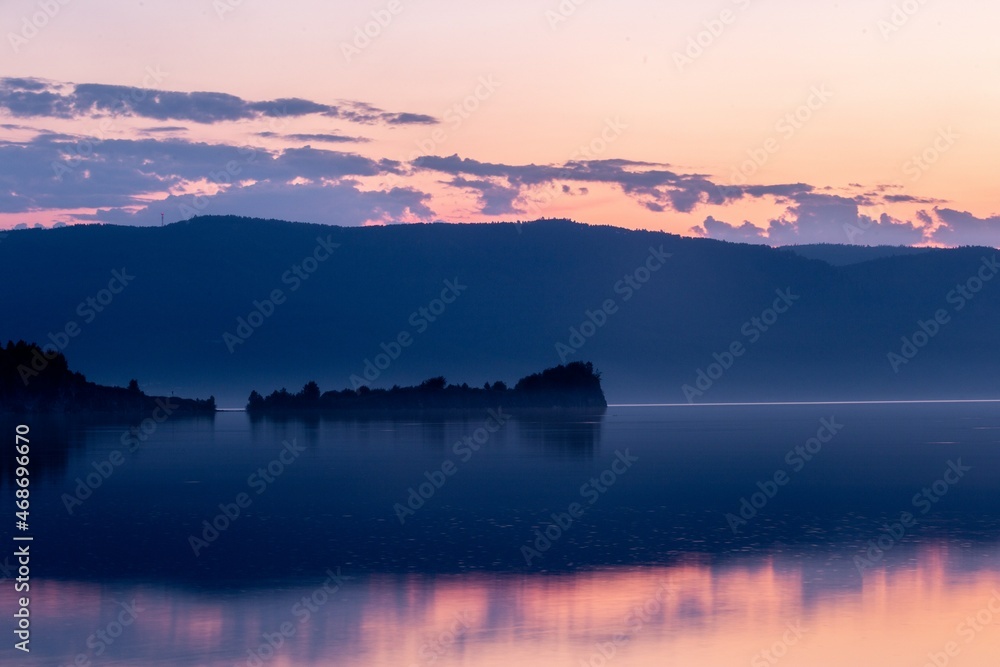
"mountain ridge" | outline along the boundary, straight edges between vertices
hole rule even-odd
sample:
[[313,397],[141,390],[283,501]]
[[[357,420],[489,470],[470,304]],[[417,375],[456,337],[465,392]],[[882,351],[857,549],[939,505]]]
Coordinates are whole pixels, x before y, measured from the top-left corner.
[[[603,371],[609,402],[686,402],[684,386],[694,386],[701,373],[719,374],[694,402],[807,398],[976,398],[996,395],[997,345],[991,333],[1000,325],[1000,286],[988,283],[904,365],[894,371],[888,358],[938,310],[951,308],[946,295],[974,275],[993,248],[943,249],[836,266],[782,249],[555,220],[520,223],[433,223],[355,228],[211,215],[162,227],[83,226],[11,232],[0,246],[0,280],[9,287],[0,297],[0,338],[50,341],[74,322],[81,330],[63,349],[75,366],[102,384],[121,384],[133,376],[156,393],[217,396],[220,405],[241,406],[252,387],[299,386],[314,378],[324,386],[347,386],[403,335],[412,342],[367,380],[373,387],[411,384],[439,374],[479,383],[500,377],[512,380],[538,368],[587,358]],[[800,297],[769,325],[777,289]],[[236,334],[240,319],[255,322],[230,352],[223,335]],[[117,294],[108,289],[116,270],[134,278]],[[455,280],[464,288],[447,304],[441,296]],[[727,353],[738,342],[746,349],[724,369]],[[653,271],[653,254],[670,255]]]

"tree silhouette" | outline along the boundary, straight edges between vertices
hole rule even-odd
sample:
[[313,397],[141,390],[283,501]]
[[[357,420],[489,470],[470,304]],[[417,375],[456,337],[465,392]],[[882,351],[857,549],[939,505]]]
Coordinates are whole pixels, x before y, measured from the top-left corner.
[[607,405],[600,383],[600,376],[590,363],[574,362],[564,366],[559,366],[522,378],[512,390],[503,382],[485,383],[482,388],[474,388],[465,383],[449,386],[443,376],[430,378],[414,388],[395,385],[390,389],[380,389],[362,385],[357,390],[349,389],[321,393],[318,384],[312,381],[306,384],[301,391],[293,395],[283,388],[265,397],[254,391],[250,394],[246,409],[253,413],[321,410],[328,411],[376,410],[481,410],[500,407],[542,409],[588,409],[603,408]]
[[[25,413],[125,413],[147,413],[155,409],[157,397],[148,396],[142,392],[136,380],[132,379],[125,388],[102,386],[88,381],[84,375],[70,370],[65,357],[58,351],[23,341],[9,341],[5,347],[0,347],[0,412]],[[178,412],[214,412],[216,408],[214,398],[203,400],[170,398]]]
[[298,394],[296,397],[308,402],[314,402],[319,400],[320,396],[320,389],[318,385],[315,381],[309,381]]

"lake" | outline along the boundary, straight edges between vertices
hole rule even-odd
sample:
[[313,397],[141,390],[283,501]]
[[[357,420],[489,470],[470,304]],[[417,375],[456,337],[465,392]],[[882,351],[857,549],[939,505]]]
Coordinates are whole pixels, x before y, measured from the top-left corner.
[[[30,657],[3,643],[0,660],[17,665],[522,665],[938,665],[995,665],[1000,643],[1000,404],[996,403],[612,407],[601,416],[519,419],[495,411],[458,420],[253,419],[239,412],[146,425],[123,421],[32,418],[31,606],[33,625]],[[8,579],[0,592],[3,610],[14,609],[16,596]],[[12,498],[10,461],[4,461],[3,498]]]

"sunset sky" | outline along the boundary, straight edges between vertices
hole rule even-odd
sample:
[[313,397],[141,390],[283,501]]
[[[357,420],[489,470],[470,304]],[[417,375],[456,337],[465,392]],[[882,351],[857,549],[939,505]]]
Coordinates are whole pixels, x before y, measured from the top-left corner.
[[315,0],[154,0],[126,3],[97,0],[9,0],[0,6],[0,228],[85,222],[156,225],[202,214],[235,214],[347,225],[384,222],[522,220],[550,217],[778,245],[817,242],[879,244],[1000,245],[1000,214],[994,181],[1000,163],[1000,43],[994,35],[1000,8],[987,0],[924,1],[658,0],[515,0],[484,4],[441,0],[366,0],[332,3]]

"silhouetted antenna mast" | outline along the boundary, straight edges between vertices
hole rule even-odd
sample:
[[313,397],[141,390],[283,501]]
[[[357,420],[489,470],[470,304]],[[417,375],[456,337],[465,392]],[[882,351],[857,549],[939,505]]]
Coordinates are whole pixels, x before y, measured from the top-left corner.
[[164,226],[164,213],[161,212],[161,227]]

